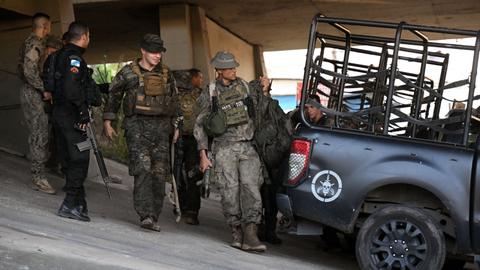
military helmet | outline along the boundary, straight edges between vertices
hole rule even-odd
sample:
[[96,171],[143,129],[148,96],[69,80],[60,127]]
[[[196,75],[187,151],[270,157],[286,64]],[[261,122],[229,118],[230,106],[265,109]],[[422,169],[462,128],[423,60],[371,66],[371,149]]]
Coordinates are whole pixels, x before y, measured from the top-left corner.
[[239,66],[239,64],[235,59],[234,55],[232,53],[224,51],[220,51],[215,55],[211,61],[211,63],[215,69],[226,69],[235,68]]
[[147,51],[151,53],[165,52],[167,50],[165,49],[163,40],[158,35],[154,34],[146,34],[143,38],[140,43],[140,47]]

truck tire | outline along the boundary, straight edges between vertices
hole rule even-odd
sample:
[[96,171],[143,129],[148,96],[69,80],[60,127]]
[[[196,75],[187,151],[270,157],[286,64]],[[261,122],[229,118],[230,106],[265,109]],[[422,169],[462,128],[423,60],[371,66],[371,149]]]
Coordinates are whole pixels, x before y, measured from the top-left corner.
[[389,269],[409,270],[416,269],[428,270],[433,269],[442,269],[445,260],[446,252],[445,239],[442,231],[434,220],[427,214],[418,208],[402,206],[389,206],[379,210],[367,218],[363,224],[357,237],[356,248],[356,255],[360,268],[364,270]]

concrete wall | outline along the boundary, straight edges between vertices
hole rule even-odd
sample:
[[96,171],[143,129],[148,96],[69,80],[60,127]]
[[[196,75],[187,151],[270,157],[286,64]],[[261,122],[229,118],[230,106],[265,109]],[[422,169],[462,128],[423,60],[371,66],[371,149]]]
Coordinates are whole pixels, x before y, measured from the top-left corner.
[[190,19],[190,9],[188,5],[177,5],[173,6],[159,6],[160,22],[160,34],[164,42],[167,51],[164,56],[165,63],[173,70],[188,69],[192,68],[194,65],[192,39],[192,35]]
[[86,61],[90,64],[97,64],[123,62],[132,60],[136,58],[140,57],[140,52],[139,43],[144,34],[149,33],[159,34],[159,14],[157,4],[137,5],[133,4],[129,1],[112,3],[111,2],[76,5],[74,7],[76,19],[88,24],[91,32],[91,41],[85,55]]
[[205,17],[205,12],[200,7],[185,5],[171,5],[169,6],[160,6],[159,10],[160,18],[160,28],[161,36],[165,43],[167,51],[164,57],[165,62],[172,70],[181,69],[188,69],[192,67],[196,67],[203,71],[206,81],[211,81],[215,76],[214,69],[210,66],[210,61],[217,51],[224,50],[232,52],[236,57],[241,66],[238,69],[238,75],[247,80],[254,79],[256,70],[254,58],[254,47],[211,20]]
[[211,55],[214,56],[216,52],[225,50],[230,52],[234,54],[236,58],[240,65],[237,69],[237,75],[248,81],[255,78],[254,57],[254,51],[253,46],[244,41],[223,28],[213,21],[207,18],[206,23],[206,28],[208,32],[208,36],[209,40]]

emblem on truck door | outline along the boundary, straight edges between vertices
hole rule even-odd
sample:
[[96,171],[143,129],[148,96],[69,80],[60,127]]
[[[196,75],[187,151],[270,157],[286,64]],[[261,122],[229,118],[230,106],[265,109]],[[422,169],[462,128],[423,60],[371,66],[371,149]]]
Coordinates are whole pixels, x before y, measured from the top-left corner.
[[314,177],[311,186],[311,190],[316,199],[323,202],[332,202],[338,198],[342,190],[342,183],[341,179],[338,174],[333,171],[329,170],[324,170],[317,173]]

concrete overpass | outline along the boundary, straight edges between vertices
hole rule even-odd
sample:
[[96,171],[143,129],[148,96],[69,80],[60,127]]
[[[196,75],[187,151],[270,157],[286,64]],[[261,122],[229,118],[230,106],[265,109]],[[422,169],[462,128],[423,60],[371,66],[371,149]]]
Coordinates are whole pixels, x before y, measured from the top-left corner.
[[87,23],[91,26],[92,42],[86,56],[90,64],[98,63],[128,61],[138,56],[138,40],[147,32],[159,33],[166,42],[167,51],[165,62],[173,69],[196,67],[204,71],[208,79],[213,78],[213,70],[209,64],[209,59],[217,50],[229,50],[237,56],[241,65],[238,70],[239,75],[246,79],[252,79],[265,73],[262,52],[267,51],[305,48],[309,24],[313,15],[319,12],[334,17],[390,21],[395,22],[401,21],[454,28],[480,29],[480,0],[426,0],[422,1],[408,0],[301,0],[292,1],[280,0],[219,1],[197,0],[184,1],[178,0],[109,1],[101,0],[46,0],[42,1],[28,0],[2,0],[0,4],[0,40],[2,49],[0,53],[0,116],[1,127],[0,138],[0,148],[22,154],[26,153],[26,129],[22,123],[23,117],[19,107],[19,89],[21,84],[16,75],[18,48],[30,31],[30,16],[39,11],[46,12],[52,16],[54,34],[61,35],[71,21],[77,19]]

